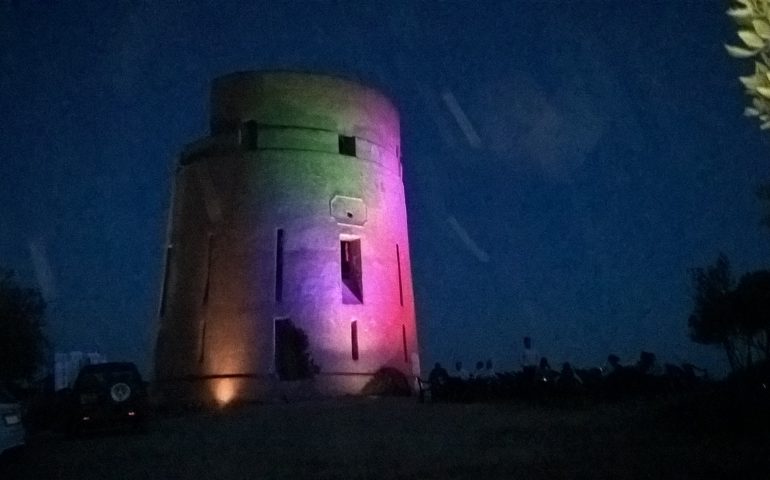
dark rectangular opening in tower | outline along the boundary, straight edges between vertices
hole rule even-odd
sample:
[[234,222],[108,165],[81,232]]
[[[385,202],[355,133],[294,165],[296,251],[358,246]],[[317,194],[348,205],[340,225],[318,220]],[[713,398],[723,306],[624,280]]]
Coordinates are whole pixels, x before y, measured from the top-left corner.
[[205,358],[206,336],[207,322],[205,313],[202,317],[200,333],[199,346],[199,354],[198,363],[203,365]]
[[401,270],[400,251],[398,243],[396,246],[396,252],[398,280],[399,297],[400,305],[403,306],[403,294],[402,277]]
[[160,312],[159,313],[160,317],[164,317],[166,308],[167,298],[167,291],[169,282],[170,272],[169,270],[170,268],[173,250],[172,246],[168,246],[166,253],[164,273],[161,296]]
[[339,135],[339,153],[343,155],[352,156],[356,156],[356,137],[350,136]]
[[352,360],[357,361],[359,358],[358,340],[358,336],[357,321],[351,321],[351,352]]
[[342,298],[344,304],[363,304],[362,274],[361,253],[361,244],[360,239],[350,240],[340,239],[340,254]]
[[258,126],[257,122],[253,120],[250,120],[243,123],[241,134],[241,141],[247,150],[258,150]]
[[205,307],[208,303],[210,292],[210,283],[212,259],[212,253],[213,235],[209,234],[208,240],[207,251],[206,277],[203,296],[202,303]]
[[277,229],[276,236],[275,283],[275,302],[282,302],[283,282],[283,257],[284,235],[284,229]]
[[287,318],[275,319],[274,340],[275,350],[274,354],[275,370],[280,380],[285,381],[297,380],[312,377],[316,371],[314,364],[309,355],[309,341],[306,333],[300,328],[294,325],[291,319]]
[[408,363],[408,356],[407,341],[405,325],[402,324],[402,336],[403,356],[404,362]]

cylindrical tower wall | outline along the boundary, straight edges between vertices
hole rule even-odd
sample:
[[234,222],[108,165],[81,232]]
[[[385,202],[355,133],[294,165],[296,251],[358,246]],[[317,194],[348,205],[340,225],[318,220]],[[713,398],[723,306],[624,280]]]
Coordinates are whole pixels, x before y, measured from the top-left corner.
[[[383,366],[396,367],[409,377],[419,369],[419,362],[404,193],[401,175],[399,122],[396,110],[384,96],[373,90],[339,78],[308,74],[251,72],[234,74],[215,81],[212,93],[212,135],[185,151],[178,170],[156,358],[156,377],[168,393],[203,399],[258,398],[286,389],[314,389],[323,393],[357,393],[374,372]],[[304,334],[317,373],[312,380],[296,380],[297,330]]]

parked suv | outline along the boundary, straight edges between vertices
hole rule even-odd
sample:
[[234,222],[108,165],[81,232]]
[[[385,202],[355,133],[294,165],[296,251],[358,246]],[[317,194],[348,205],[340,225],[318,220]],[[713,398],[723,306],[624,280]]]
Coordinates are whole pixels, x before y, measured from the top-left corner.
[[8,393],[0,387],[0,455],[13,448],[23,446],[25,437],[25,430],[22,424],[22,413],[20,404]]
[[128,362],[111,362],[86,366],[82,368],[75,382],[71,396],[69,417],[71,430],[77,432],[88,427],[108,428],[129,425],[140,428],[146,419],[148,410],[147,393],[146,387],[135,365]]

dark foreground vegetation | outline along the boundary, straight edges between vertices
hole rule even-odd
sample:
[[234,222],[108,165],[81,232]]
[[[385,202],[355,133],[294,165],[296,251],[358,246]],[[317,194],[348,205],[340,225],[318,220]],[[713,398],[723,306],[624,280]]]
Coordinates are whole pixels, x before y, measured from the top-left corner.
[[600,400],[580,395],[550,397],[548,401],[514,399],[466,402],[418,402],[415,397],[364,397],[277,404],[231,406],[217,411],[194,410],[158,413],[145,432],[95,432],[75,437],[46,431],[32,435],[25,449],[0,460],[0,479],[249,479],[260,478],[429,479],[520,479],[749,478],[770,478],[770,406],[762,396],[725,382],[704,384],[685,392]]
[[[600,401],[639,397],[643,398],[695,391],[713,383],[709,381],[707,373],[690,364],[679,366],[667,364],[663,370],[656,366],[654,353],[642,352],[640,360],[635,366],[621,366],[616,355],[610,355],[608,368],[604,371],[598,368],[576,369],[568,363],[563,364],[561,370],[552,370],[546,359],[542,359],[538,367],[526,367],[518,371],[486,374],[482,369],[475,375],[451,375],[437,362],[427,380],[419,380],[420,400],[460,402],[522,400],[547,403],[557,401]],[[765,375],[770,383],[770,368],[759,365],[755,369],[760,375]],[[763,378],[752,378],[750,382],[761,395]]]

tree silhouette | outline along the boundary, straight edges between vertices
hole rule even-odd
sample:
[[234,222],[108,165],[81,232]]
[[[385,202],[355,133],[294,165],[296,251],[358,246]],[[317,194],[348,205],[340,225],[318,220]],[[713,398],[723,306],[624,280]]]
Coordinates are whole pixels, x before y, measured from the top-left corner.
[[694,309],[688,321],[691,339],[697,343],[723,346],[733,371],[770,359],[770,271],[762,270],[743,274],[736,287],[731,274],[729,262],[725,254],[720,254],[716,262],[712,265],[705,268],[698,268],[691,271],[694,290]]
[[13,271],[0,269],[0,384],[9,384],[29,379],[37,370],[43,361],[46,343],[42,330],[44,314],[46,305],[40,293],[37,289],[22,287],[15,281]]
[[319,372],[319,368],[314,362],[309,353],[309,341],[306,333],[300,328],[295,326],[291,320],[286,319],[276,322],[276,370],[281,380],[297,380],[311,378]]
[[738,331],[735,315],[734,298],[732,291],[734,282],[731,274],[729,260],[721,252],[715,263],[705,268],[696,268],[691,271],[691,279],[695,292],[693,297],[694,303],[694,308],[688,322],[691,339],[697,343],[709,345],[719,345],[723,347],[733,370],[739,368],[740,360],[737,355],[736,346],[733,340]]
[[744,274],[734,292],[736,313],[738,320],[738,325],[744,341],[746,358],[744,362],[747,366],[757,361],[765,361],[770,358],[770,271],[762,270]]

